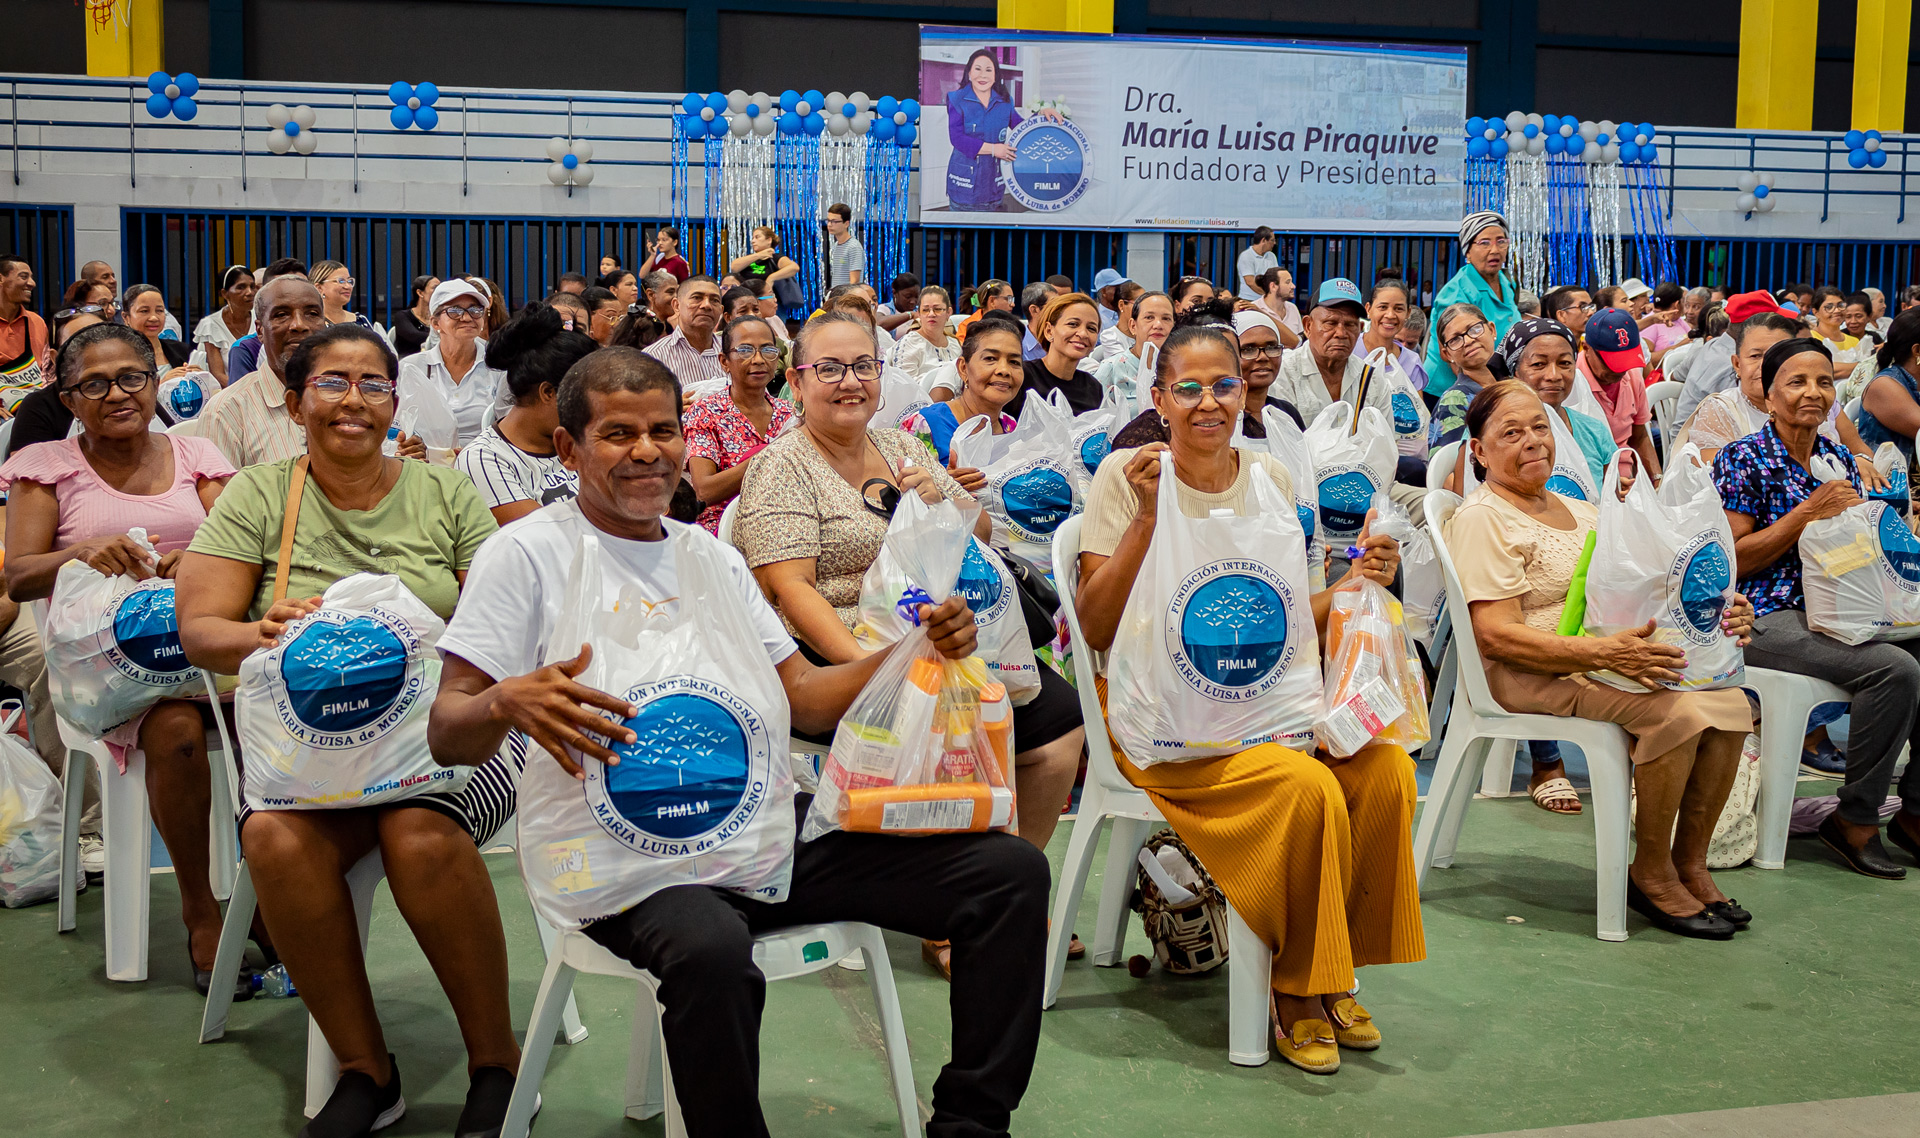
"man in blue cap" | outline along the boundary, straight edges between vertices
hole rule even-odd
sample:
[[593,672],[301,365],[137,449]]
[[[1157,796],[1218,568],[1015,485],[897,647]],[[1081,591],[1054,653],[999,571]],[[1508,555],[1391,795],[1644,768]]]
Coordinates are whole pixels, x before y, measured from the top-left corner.
[[1583,343],[1575,369],[1587,381],[1605,413],[1615,444],[1631,448],[1640,455],[1642,467],[1657,479],[1661,469],[1647,425],[1651,418],[1644,377],[1645,356],[1636,319],[1627,311],[1607,307],[1595,313],[1587,322]]
[[1119,287],[1131,279],[1113,268],[1109,267],[1098,271],[1094,281],[1094,288],[1103,331],[1114,326],[1118,319],[1117,292]]

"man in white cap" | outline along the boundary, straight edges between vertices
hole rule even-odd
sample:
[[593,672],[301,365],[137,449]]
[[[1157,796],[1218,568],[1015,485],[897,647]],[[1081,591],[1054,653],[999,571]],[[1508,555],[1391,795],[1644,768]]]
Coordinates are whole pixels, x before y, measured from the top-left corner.
[[1117,293],[1119,286],[1128,282],[1130,278],[1108,266],[1097,273],[1094,282],[1095,294],[1103,332],[1116,324],[1118,320],[1118,300]]

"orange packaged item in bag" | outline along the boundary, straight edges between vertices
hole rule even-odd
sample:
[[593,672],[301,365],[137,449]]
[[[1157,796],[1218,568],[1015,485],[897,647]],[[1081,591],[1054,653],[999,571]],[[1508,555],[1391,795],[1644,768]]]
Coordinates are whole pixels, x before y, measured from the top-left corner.
[[1316,730],[1317,743],[1335,757],[1347,757],[1375,741],[1411,748],[1426,742],[1430,736],[1425,675],[1405,624],[1402,606],[1380,585],[1352,573],[1337,589],[1328,622],[1325,703]]

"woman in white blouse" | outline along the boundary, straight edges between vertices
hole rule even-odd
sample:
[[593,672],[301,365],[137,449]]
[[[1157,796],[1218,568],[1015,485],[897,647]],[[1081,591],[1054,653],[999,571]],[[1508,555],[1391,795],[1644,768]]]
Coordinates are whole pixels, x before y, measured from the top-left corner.
[[193,336],[193,342],[204,354],[207,368],[223,386],[240,377],[227,375],[226,356],[235,342],[252,331],[252,303],[256,288],[255,278],[245,265],[233,265],[223,273],[220,293],[224,306],[210,313],[197,324]]
[[947,331],[947,324],[951,311],[951,301],[945,288],[935,285],[923,287],[914,325],[899,337],[887,360],[888,364],[919,379],[925,377],[937,368],[958,358],[961,347],[960,342]]

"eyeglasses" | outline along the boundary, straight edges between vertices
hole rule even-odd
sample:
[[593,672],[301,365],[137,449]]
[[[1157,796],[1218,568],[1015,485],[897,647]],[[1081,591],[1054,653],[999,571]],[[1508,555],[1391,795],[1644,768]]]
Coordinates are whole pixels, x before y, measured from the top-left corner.
[[488,308],[484,306],[469,306],[465,307],[449,305],[439,309],[437,315],[443,315],[456,320],[465,318],[478,320],[486,315]]
[[1239,349],[1239,357],[1244,362],[1249,362],[1260,359],[1276,359],[1280,357],[1284,350],[1280,344],[1276,343],[1263,345],[1242,344]]
[[861,382],[878,381],[883,370],[882,362],[872,357],[863,357],[850,364],[829,360],[799,366],[796,370],[812,370],[819,381],[830,384],[839,383],[849,371]]
[[1173,382],[1164,387],[1175,403],[1182,408],[1191,409],[1199,406],[1209,391],[1217,404],[1242,399],[1245,383],[1238,375],[1217,378],[1210,386],[1191,380]]
[[1444,346],[1451,350],[1456,350],[1465,343],[1477,337],[1490,328],[1490,324],[1482,321],[1470,325],[1457,334],[1447,338],[1444,342]]
[[1472,248],[1483,251],[1498,249],[1503,250],[1509,248],[1510,242],[1507,237],[1487,238],[1476,239],[1472,244]]
[[356,283],[355,279],[350,276],[345,278],[337,278],[323,283],[330,285],[341,285],[349,287],[353,287]]
[[308,385],[323,402],[341,402],[350,389],[357,389],[363,400],[369,403],[385,403],[393,398],[397,385],[394,381],[383,379],[356,379],[336,373],[324,373],[309,379]]
[[777,345],[765,345],[757,346],[744,344],[729,348],[729,354],[735,358],[743,361],[750,360],[756,355],[770,361],[778,359],[781,353],[781,348]]
[[54,320],[64,320],[87,314],[104,316],[114,311],[111,305],[86,305],[68,308],[55,312],[53,316]]
[[1569,311],[1584,313],[1591,313],[1597,310],[1597,305],[1590,301],[1582,303],[1571,304],[1555,310],[1556,314]]
[[112,387],[117,386],[127,394],[137,394],[154,381],[154,372],[136,371],[122,374],[111,379],[100,377],[91,378],[68,386],[63,391],[77,394],[87,399],[97,401],[104,400]]

